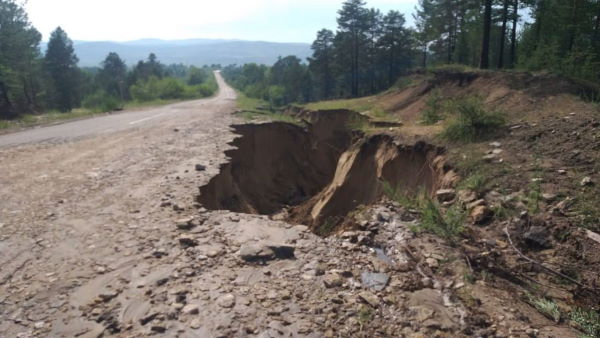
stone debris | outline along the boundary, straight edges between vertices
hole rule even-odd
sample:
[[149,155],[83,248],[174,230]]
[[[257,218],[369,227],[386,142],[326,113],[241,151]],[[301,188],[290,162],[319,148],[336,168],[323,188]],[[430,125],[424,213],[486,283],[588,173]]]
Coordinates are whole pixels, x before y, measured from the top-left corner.
[[387,285],[389,281],[389,275],[384,273],[361,272],[361,281],[364,287],[377,291],[382,291]]

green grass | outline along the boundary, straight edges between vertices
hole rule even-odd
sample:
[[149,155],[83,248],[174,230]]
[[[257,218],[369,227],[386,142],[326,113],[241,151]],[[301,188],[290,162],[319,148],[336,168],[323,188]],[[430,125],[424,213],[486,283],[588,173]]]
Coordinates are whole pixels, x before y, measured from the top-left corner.
[[425,194],[424,190],[418,194],[414,195],[407,194],[406,190],[398,186],[393,186],[390,182],[384,181],[382,184],[383,192],[386,197],[392,201],[394,201],[407,208],[412,209],[419,209],[421,205],[420,200]]
[[485,110],[482,102],[479,98],[473,97],[461,99],[455,101],[449,105],[449,110],[453,117],[446,127],[441,136],[448,141],[465,143],[481,141],[494,136],[505,126],[505,118],[499,113]]
[[370,97],[363,97],[363,98],[332,100],[315,102],[306,104],[305,107],[310,110],[324,110],[343,109],[352,110],[358,112],[363,112],[370,111],[375,108],[374,98]]
[[557,304],[552,300],[541,297],[537,297],[530,294],[526,295],[526,301],[535,308],[539,312],[548,318],[552,320],[557,323],[560,322],[562,316],[559,308]]
[[240,110],[245,111],[255,112],[259,110],[259,107],[267,107],[269,103],[264,100],[249,97],[243,93],[238,91],[237,94],[237,98],[236,102]]
[[587,310],[580,308],[575,308],[570,314],[570,318],[571,322],[575,324],[576,327],[586,334],[582,337],[600,337],[600,315],[598,312],[591,310]]
[[439,204],[427,196],[422,202],[420,209],[421,215],[421,220],[420,224],[416,225],[412,230],[416,232],[420,232],[425,231],[450,241],[454,241],[464,230],[464,224],[466,220],[466,214],[462,206],[458,203],[454,204],[444,213]]
[[459,189],[468,189],[474,191],[478,193],[482,192],[485,189],[487,181],[486,177],[482,174],[478,172],[475,172],[465,179],[459,183]]

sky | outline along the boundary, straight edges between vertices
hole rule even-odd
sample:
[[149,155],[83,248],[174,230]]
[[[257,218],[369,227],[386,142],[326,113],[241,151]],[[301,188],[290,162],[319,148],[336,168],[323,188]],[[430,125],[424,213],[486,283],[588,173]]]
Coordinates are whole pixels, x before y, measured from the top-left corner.
[[[203,38],[255,40],[281,42],[312,42],[318,30],[322,28],[336,29],[337,10],[341,8],[342,0],[148,0],[27,0],[25,7],[33,24],[43,35],[43,40],[47,41],[51,31],[60,26],[65,30],[71,39],[89,41],[128,41],[147,38],[153,38],[169,40]],[[412,13],[419,0],[367,0],[367,6],[380,9],[384,13],[393,9],[404,13],[408,23],[412,24]]]

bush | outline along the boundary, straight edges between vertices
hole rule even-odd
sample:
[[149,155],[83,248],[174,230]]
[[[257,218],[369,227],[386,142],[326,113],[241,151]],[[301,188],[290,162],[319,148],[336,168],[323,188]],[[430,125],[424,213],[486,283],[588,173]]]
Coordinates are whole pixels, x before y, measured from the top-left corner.
[[442,119],[442,98],[438,90],[434,90],[428,98],[426,102],[427,107],[422,113],[422,123],[426,125],[431,125],[436,123]]
[[424,231],[432,233],[438,236],[449,240],[453,240],[457,236],[461,234],[464,229],[463,225],[466,219],[466,215],[461,205],[457,203],[450,207],[445,214],[442,212],[440,206],[430,198],[426,197],[422,202],[421,209],[421,224],[414,229],[417,231]]
[[96,92],[85,97],[82,103],[83,107],[97,112],[107,112],[114,111],[121,108],[122,104],[119,99],[106,93],[105,91],[101,90]]
[[496,112],[490,112],[486,111],[480,99],[476,98],[468,98],[456,101],[449,108],[455,116],[445,129],[442,136],[449,141],[470,142],[476,142],[490,137],[496,134],[505,125],[505,118]]

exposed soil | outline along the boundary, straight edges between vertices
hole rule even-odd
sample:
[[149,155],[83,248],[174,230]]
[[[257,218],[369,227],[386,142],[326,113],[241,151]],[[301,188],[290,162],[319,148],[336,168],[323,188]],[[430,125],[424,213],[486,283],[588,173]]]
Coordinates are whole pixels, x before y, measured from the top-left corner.
[[431,195],[438,189],[452,187],[458,177],[444,166],[444,149],[421,142],[411,145],[400,144],[401,140],[390,135],[366,135],[351,130],[347,123],[361,116],[353,112],[340,110],[312,112],[305,117],[306,127],[280,122],[238,125],[233,129],[242,136],[231,143],[236,148],[227,152],[230,162],[222,166],[220,174],[216,176],[205,186],[201,187],[198,201],[208,209],[281,216],[294,223],[309,225],[319,233],[327,233],[345,220],[347,215],[360,206],[368,206],[380,200],[383,195],[383,185],[387,184],[409,196],[423,191]]

